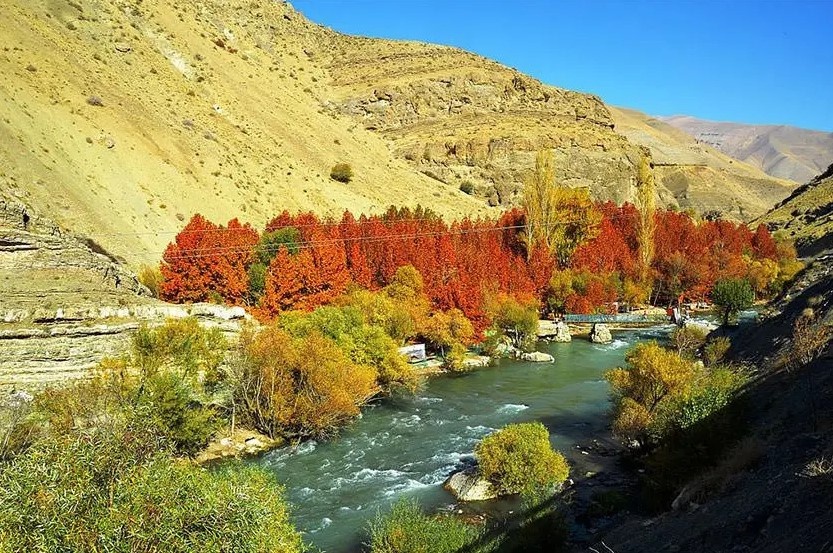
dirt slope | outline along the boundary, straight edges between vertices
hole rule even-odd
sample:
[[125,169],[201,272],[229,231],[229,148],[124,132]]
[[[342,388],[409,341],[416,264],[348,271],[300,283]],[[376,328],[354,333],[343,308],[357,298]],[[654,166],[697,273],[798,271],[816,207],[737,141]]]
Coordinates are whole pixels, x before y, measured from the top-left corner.
[[[66,226],[91,235],[106,248],[130,260],[156,260],[183,220],[198,211],[223,222],[236,215],[259,224],[283,209],[311,209],[325,213],[378,211],[393,203],[414,205],[419,202],[452,217],[486,212],[485,204],[419,173],[391,155],[383,138],[356,127],[351,120],[321,110],[318,91],[329,77],[303,50],[304,36],[325,33],[280,3],[265,3],[253,10],[243,2],[84,2],[12,0],[1,6],[0,97],[0,163],[5,187],[21,189],[27,203]],[[352,164],[356,177],[348,186],[329,180],[329,169],[340,160]]]
[[824,170],[833,160],[833,133],[822,132],[781,125],[748,125],[735,123],[700,120],[689,116],[674,116],[661,119],[670,125],[680,129],[693,136],[700,142],[712,146],[728,155],[757,167],[773,177],[790,180],[801,183],[806,182]]

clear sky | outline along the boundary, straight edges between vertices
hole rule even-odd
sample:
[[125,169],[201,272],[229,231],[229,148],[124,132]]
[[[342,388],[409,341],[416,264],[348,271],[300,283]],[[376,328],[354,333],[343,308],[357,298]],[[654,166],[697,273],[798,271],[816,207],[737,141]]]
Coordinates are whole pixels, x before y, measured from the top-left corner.
[[293,0],[293,6],[315,22],[349,34],[400,39],[410,39],[457,46],[494,59],[555,86],[598,94],[608,104],[635,108],[653,115],[687,114],[706,119],[751,123],[784,124],[833,132],[833,0],[754,1],[750,0],[583,1],[551,0]]

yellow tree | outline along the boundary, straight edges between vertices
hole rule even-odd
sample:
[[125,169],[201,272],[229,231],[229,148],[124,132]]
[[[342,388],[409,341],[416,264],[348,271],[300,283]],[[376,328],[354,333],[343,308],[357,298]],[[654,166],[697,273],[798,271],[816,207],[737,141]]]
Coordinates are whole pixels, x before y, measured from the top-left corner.
[[655,342],[643,342],[634,347],[626,355],[627,367],[614,369],[605,374],[605,378],[610,382],[614,399],[615,410],[614,431],[625,438],[635,440],[643,444],[647,442],[648,434],[660,404],[666,399],[684,393],[693,383],[697,373],[694,363],[681,357],[675,352],[664,348]]
[[583,188],[575,189],[556,185],[554,178],[554,159],[551,150],[541,150],[536,157],[535,169],[525,183],[523,201],[526,217],[525,239],[528,257],[535,246],[545,247],[549,253],[554,255],[562,267],[569,267],[571,255],[580,245],[596,236],[602,215],[595,209],[588,190]]
[[643,155],[640,160],[637,175],[637,205],[639,212],[638,239],[639,247],[640,277],[643,284],[649,282],[650,269],[654,255],[654,235],[656,226],[655,217],[656,206],[655,193],[655,183],[650,162],[647,155]]

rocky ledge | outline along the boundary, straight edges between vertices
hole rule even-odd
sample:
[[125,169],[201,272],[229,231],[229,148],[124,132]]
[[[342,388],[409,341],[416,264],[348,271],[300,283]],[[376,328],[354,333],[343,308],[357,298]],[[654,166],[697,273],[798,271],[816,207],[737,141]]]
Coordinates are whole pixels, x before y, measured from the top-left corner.
[[73,307],[46,309],[8,309],[0,313],[0,350],[4,353],[0,358],[0,389],[37,389],[69,380],[87,377],[90,371],[105,358],[121,355],[128,347],[133,333],[143,324],[158,325],[169,319],[194,317],[205,327],[219,329],[230,338],[234,338],[251,318],[241,307],[228,307],[210,304],[174,305],[159,302],[134,306]]

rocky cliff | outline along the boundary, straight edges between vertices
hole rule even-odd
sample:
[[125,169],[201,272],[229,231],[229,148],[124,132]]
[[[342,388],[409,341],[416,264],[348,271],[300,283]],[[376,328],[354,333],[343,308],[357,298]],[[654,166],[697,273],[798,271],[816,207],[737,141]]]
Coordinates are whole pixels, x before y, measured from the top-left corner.
[[185,306],[169,305],[151,298],[148,290],[121,264],[93,241],[67,231],[48,219],[32,214],[32,210],[18,198],[0,193],[0,344],[0,389],[32,389],[83,377],[104,358],[121,355],[129,343],[131,336],[141,324],[160,324],[169,318],[195,317],[205,326],[219,328],[230,336],[236,335],[245,321],[250,319],[243,309],[201,304]]

